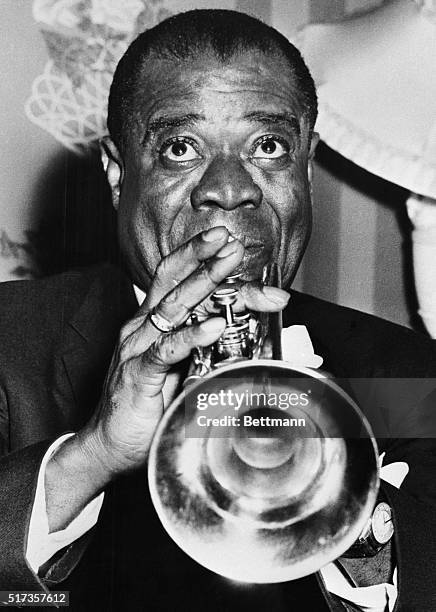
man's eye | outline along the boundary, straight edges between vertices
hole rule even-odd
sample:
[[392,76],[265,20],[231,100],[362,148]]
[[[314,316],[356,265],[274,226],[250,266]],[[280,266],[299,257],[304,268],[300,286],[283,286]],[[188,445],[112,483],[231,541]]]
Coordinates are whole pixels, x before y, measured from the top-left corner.
[[161,155],[166,159],[170,161],[177,162],[186,162],[201,158],[196,150],[193,145],[185,140],[177,140],[164,145],[161,151]]
[[267,137],[260,142],[256,143],[252,151],[251,157],[255,159],[277,159],[282,157],[289,152],[289,147],[283,142],[274,137]]

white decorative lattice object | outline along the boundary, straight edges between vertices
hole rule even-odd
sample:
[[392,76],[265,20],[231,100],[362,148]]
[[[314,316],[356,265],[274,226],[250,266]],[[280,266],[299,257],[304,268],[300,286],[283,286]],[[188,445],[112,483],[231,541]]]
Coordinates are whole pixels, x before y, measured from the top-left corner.
[[33,122],[48,132],[69,149],[78,150],[106,134],[107,99],[112,78],[117,63],[131,41],[143,30],[149,28],[169,16],[170,12],[165,5],[165,0],[69,0],[35,0],[33,7],[34,18],[40,24],[50,58],[43,71],[34,81],[31,94],[25,105],[26,116]]

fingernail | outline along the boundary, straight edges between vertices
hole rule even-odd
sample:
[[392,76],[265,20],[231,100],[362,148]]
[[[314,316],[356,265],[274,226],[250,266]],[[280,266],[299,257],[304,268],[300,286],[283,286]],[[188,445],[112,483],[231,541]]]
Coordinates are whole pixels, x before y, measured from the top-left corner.
[[280,305],[285,305],[289,301],[290,297],[289,293],[281,289],[274,287],[269,286],[265,286],[263,289],[263,293],[268,300]]
[[219,251],[216,255],[217,258],[224,258],[229,256],[237,251],[238,247],[238,243],[234,241],[233,242],[229,242],[219,250]]
[[226,234],[226,231],[224,227],[214,227],[202,233],[202,239],[207,242],[211,242],[219,240],[224,238]]
[[213,317],[201,323],[200,328],[203,332],[210,333],[216,333],[219,331],[223,331],[225,326],[225,320],[222,318]]

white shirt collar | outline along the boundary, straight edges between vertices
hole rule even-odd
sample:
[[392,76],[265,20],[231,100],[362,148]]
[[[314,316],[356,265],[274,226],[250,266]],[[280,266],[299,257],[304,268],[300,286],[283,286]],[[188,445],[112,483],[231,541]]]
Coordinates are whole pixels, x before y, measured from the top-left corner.
[[145,292],[140,289],[139,287],[134,284],[133,283],[133,287],[137,301],[139,306],[141,306],[146,296]]

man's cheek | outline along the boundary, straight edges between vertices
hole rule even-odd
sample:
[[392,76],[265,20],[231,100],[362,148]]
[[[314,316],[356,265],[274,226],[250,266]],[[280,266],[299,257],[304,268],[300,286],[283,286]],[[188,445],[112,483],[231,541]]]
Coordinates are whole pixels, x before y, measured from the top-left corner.
[[[180,208],[179,199],[176,193],[169,189],[158,188],[150,193],[142,209],[138,222],[144,229],[151,241],[155,243],[159,256],[159,260],[169,254],[173,250],[172,241],[173,235]],[[156,255],[154,250],[153,255]]]
[[148,183],[145,190],[147,198],[150,202],[149,207],[156,211],[156,213],[165,213],[173,210],[177,210],[187,202],[190,203],[190,194],[192,190],[191,186],[187,181],[185,177],[172,177],[156,175]]

